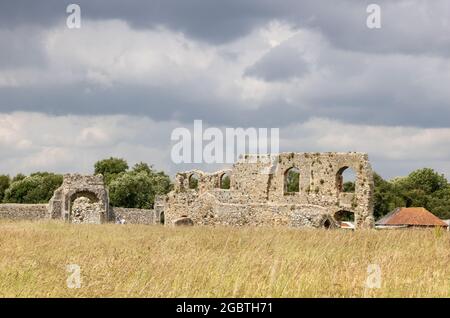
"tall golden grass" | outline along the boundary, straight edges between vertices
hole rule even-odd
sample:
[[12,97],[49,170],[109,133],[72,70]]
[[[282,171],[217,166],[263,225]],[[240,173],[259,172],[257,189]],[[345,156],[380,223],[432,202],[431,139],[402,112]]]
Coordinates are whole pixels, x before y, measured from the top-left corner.
[[[351,231],[337,230],[303,230],[288,228],[260,228],[202,227],[180,228],[138,225],[73,225],[56,222],[2,222],[0,224],[0,296],[7,297],[439,297],[450,297],[450,236],[448,232],[436,230]],[[65,268],[70,264],[78,264],[81,269],[81,287],[72,289],[67,287],[66,281],[70,274]],[[369,264],[377,264],[381,270],[381,288],[366,288]]]

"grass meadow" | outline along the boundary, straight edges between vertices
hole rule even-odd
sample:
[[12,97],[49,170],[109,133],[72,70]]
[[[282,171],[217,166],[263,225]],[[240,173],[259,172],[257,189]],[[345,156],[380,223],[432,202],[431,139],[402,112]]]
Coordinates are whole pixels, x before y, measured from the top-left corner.
[[[7,297],[450,297],[450,232],[438,230],[363,230],[354,232],[343,230],[304,230],[276,227],[246,227],[242,228],[224,227],[172,227],[137,225],[72,225],[54,221],[48,222],[22,222],[0,221],[0,297]],[[66,267],[71,264],[79,264],[81,281],[80,288],[68,288],[67,281],[71,274]],[[372,279],[373,271],[369,269],[374,263],[381,271],[379,288],[367,288],[366,282]]]

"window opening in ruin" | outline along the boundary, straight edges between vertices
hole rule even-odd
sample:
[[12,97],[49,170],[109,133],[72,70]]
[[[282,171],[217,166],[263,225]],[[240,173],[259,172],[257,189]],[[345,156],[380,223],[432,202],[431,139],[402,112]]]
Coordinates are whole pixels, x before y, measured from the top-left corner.
[[327,218],[323,224],[323,226],[326,230],[327,229],[331,228],[331,221]]
[[164,212],[161,212],[160,215],[160,221],[159,219],[160,223],[160,224],[164,225],[165,223],[165,217]]
[[189,188],[192,189],[198,189],[198,186],[199,178],[198,174],[194,173],[189,177]]
[[230,176],[229,172],[225,172],[227,173],[223,173],[220,178],[220,188],[223,189],[230,189]]
[[339,222],[339,223],[345,221],[350,222],[354,222],[354,213],[350,211],[343,210],[336,212],[334,215],[335,220]]
[[299,192],[299,185],[300,173],[299,169],[295,167],[291,167],[285,172],[284,179],[284,193],[286,194],[290,194]]
[[84,197],[88,198],[91,202],[98,202],[99,200],[99,199],[95,193],[88,191],[81,191],[74,193],[70,198],[70,202],[72,202],[76,199],[80,197]]
[[339,192],[354,193],[355,191],[356,178],[356,174],[352,168],[346,167],[342,167],[338,172],[336,176],[336,185]]

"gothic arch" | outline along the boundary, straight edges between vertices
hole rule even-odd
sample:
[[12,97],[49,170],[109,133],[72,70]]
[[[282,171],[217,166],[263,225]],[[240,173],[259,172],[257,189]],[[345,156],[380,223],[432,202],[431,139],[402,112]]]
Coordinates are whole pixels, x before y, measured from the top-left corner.
[[200,179],[200,174],[196,172],[192,172],[188,177],[188,187],[189,189],[198,190]]
[[283,180],[284,194],[288,194],[299,193],[300,191],[300,171],[297,167],[293,166],[285,170],[283,176]]
[[220,189],[229,190],[231,186],[231,174],[229,171],[225,171],[219,175],[219,184],[218,184]]
[[[356,172],[352,167],[348,166],[343,166],[337,171],[336,176],[336,188],[338,192],[338,193],[345,192],[350,192],[354,193],[356,189],[356,181],[357,177]],[[345,173],[349,175],[344,178]]]

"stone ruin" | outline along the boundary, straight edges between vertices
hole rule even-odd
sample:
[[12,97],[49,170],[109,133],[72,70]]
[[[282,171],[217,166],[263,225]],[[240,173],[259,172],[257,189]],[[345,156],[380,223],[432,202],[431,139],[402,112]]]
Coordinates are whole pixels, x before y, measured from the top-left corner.
[[[348,153],[284,153],[268,156],[245,155],[234,164],[232,168],[211,173],[195,170],[177,173],[174,190],[164,196],[157,196],[153,209],[112,208],[109,204],[109,195],[101,175],[87,176],[76,174],[64,175],[63,183],[55,192],[48,204],[0,204],[0,218],[21,219],[59,219],[74,223],[103,223],[121,220],[126,223],[180,225],[280,225],[296,227],[331,228],[339,226],[344,217],[353,216],[356,228],[370,228],[374,226],[373,209],[373,174],[367,154],[354,152]],[[343,172],[347,169],[352,169],[356,174],[354,192],[343,192]],[[299,185],[294,189],[288,188],[287,183],[293,169]]]
[[[355,228],[370,228],[374,226],[373,209],[373,173],[366,153],[339,153],[329,152],[327,153],[282,153],[278,155],[267,156],[245,155],[229,169],[210,173],[194,170],[176,174],[175,188],[167,195],[159,212],[166,224],[173,224],[187,218],[197,225],[284,225],[296,227],[338,227],[344,215],[354,215]],[[347,169],[352,169],[356,175],[354,192],[343,192],[343,172]],[[288,191],[286,184],[291,168],[299,172],[298,189],[293,192]],[[225,176],[229,176],[230,184],[229,190],[221,187]]]
[[[21,218],[34,219],[42,218],[59,219],[72,223],[85,223],[98,224],[110,222],[138,224],[157,224],[161,223],[160,217],[162,206],[156,203],[154,209],[143,209],[114,207],[110,206],[109,199],[109,195],[102,175],[92,175],[66,174],[63,178],[63,184],[55,191],[53,196],[46,207],[47,212],[44,217],[41,213],[35,217],[30,215],[29,210],[37,209],[37,204],[30,207],[23,205],[21,209],[14,208],[18,214],[22,214]],[[3,210],[10,211],[10,207],[3,208],[0,204],[0,218]],[[161,201],[161,197],[158,196],[157,202]]]
[[107,222],[111,219],[109,203],[109,195],[104,183],[102,175],[86,176],[75,174],[68,174],[64,176],[62,185],[55,191],[53,196],[50,200],[48,206],[49,217],[53,219],[61,219],[73,223],[94,223],[98,224]]

